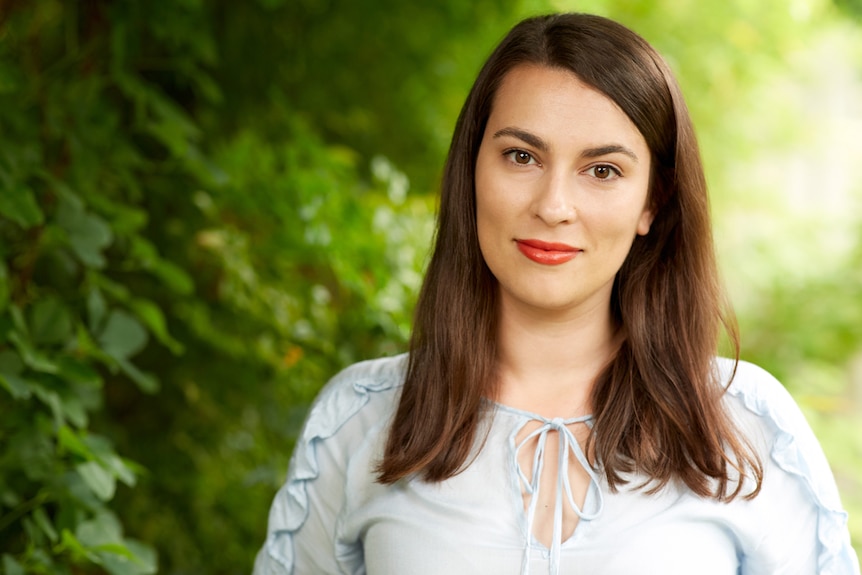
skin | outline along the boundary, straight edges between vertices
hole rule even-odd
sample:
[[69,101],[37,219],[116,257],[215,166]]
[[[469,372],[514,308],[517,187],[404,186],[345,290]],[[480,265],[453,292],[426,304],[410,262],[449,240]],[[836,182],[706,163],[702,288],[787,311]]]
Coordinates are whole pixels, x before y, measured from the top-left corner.
[[[475,178],[478,238],[484,259],[497,280],[500,297],[498,402],[549,417],[574,417],[590,413],[589,396],[596,377],[619,345],[611,317],[610,301],[613,282],[637,235],[647,234],[654,217],[648,206],[650,151],[641,133],[613,101],[589,86],[568,70],[523,64],[507,73],[496,95],[478,155]],[[557,468],[557,435],[550,433],[533,535],[547,546],[551,544]],[[582,506],[589,480],[584,470],[574,463],[568,468],[576,502]],[[570,537],[579,519],[566,502],[563,519],[563,538]],[[582,424],[569,427],[582,444],[590,432]],[[564,250],[536,250],[536,241],[567,245]],[[531,469],[532,449],[521,450],[522,469]],[[534,421],[522,431],[518,441],[540,425]],[[530,497],[524,492],[525,507]]]

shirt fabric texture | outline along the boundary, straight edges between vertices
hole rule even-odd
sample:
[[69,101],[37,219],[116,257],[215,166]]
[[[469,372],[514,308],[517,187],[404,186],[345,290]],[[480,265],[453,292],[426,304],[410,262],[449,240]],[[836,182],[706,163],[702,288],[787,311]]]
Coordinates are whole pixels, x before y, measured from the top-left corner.
[[[795,402],[777,380],[759,367],[741,361],[724,398],[728,411],[759,452],[764,468],[762,491],[753,501],[738,497],[729,503],[702,498],[673,481],[653,496],[629,486],[611,493],[600,471],[594,473],[574,535],[549,549],[533,538],[529,508],[525,510],[522,489],[531,489],[517,459],[516,435],[528,421],[541,420],[540,433],[563,433],[568,420],[547,420],[524,411],[489,402],[488,435],[476,458],[463,472],[438,484],[406,479],[389,486],[376,483],[374,467],[379,462],[404,379],[406,355],[357,363],[334,377],[315,400],[293,454],[286,482],[277,494],[270,510],[268,536],[256,559],[253,575],[349,574],[354,575],[523,575],[527,574],[674,575],[860,575],[859,563],[851,544],[835,481],[819,444]],[[731,379],[733,361],[718,358],[716,366],[724,383]],[[580,448],[565,442],[571,456],[581,460]],[[630,485],[641,484],[636,476]]]

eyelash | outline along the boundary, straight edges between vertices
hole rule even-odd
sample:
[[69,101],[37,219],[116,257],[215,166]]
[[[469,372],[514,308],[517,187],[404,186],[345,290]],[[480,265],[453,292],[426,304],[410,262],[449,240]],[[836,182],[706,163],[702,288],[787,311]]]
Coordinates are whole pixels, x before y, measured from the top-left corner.
[[529,157],[529,159],[538,164],[538,162],[533,155],[526,151],[522,149],[513,148],[508,150],[504,151],[503,155],[509,159],[512,163],[518,166],[523,166],[532,165],[531,163],[523,164],[515,160],[515,156],[519,154],[523,154]]
[[[606,178],[601,178],[594,174],[591,176],[600,181],[609,181],[621,177],[622,175],[621,171],[612,165],[608,164],[597,164],[588,168],[585,172],[593,172],[599,168],[606,168],[612,173]],[[532,154],[522,149],[515,148],[504,151],[503,155],[508,158],[510,162],[517,166],[525,166],[534,165],[530,162],[523,164],[515,160],[515,156],[519,154],[523,154],[529,157],[532,162],[539,163]]]
[[613,166],[608,164],[597,164],[587,169],[586,172],[594,172],[598,168],[605,168],[609,170],[612,174],[605,178],[600,178],[594,174],[591,176],[600,181],[610,181],[623,176],[620,170]]

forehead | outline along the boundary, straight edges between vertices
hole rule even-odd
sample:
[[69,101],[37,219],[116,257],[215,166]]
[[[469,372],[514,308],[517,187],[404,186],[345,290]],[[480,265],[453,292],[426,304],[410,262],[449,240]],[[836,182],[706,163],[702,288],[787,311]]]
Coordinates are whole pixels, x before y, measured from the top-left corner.
[[515,126],[521,129],[534,131],[547,138],[590,140],[603,139],[619,140],[630,145],[639,144],[646,148],[646,142],[634,124],[615,102],[606,95],[585,83],[571,71],[559,68],[530,64],[515,66],[503,78],[493,100],[488,125],[492,132],[503,127]]

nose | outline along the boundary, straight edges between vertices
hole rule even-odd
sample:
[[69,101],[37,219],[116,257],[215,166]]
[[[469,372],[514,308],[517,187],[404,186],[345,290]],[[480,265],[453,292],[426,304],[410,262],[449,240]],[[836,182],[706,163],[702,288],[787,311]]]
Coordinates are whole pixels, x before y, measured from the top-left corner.
[[570,179],[569,174],[550,172],[544,174],[537,183],[537,188],[534,198],[532,208],[534,215],[550,226],[554,226],[566,223],[572,223],[577,216],[575,204],[575,183]]

